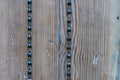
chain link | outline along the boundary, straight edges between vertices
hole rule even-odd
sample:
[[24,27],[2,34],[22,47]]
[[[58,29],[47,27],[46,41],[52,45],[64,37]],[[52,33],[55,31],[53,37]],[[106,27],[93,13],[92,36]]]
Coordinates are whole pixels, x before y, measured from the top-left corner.
[[[66,48],[67,52],[66,57],[67,62],[66,60],[66,66],[67,67],[66,70],[67,68],[66,77],[67,80],[71,80],[71,59],[72,55],[71,51],[72,45],[71,47],[72,35],[71,25],[72,19],[72,5],[71,7],[72,3],[71,0],[67,0],[66,3],[66,11],[67,21],[66,19],[67,23],[67,28],[66,41],[67,43]],[[27,45],[27,55],[28,59],[27,64],[27,69],[28,79],[26,80],[32,80],[32,0],[27,0],[28,7],[27,8],[28,17],[27,18],[28,23],[27,30],[27,42],[28,40]]]
[[72,39],[72,32],[71,28],[72,16],[72,8],[71,4],[72,6],[72,1],[70,0],[66,0],[66,11],[67,21],[66,19],[67,24],[67,28],[66,41],[67,43],[66,48],[67,52],[66,59],[66,70],[67,68],[66,76],[66,80],[71,80],[71,59],[72,55],[71,51],[72,47],[71,45]]
[[28,23],[27,28],[27,58],[28,56],[27,65],[27,72],[28,76],[27,80],[32,80],[32,0],[27,0],[27,19]]

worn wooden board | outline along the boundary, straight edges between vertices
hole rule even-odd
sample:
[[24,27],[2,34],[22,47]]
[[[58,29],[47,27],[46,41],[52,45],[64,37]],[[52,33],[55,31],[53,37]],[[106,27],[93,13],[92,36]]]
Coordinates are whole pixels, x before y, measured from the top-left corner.
[[[117,0],[72,0],[73,6],[72,4],[73,13],[73,17],[72,26],[73,30],[72,49],[73,54],[72,59],[72,80],[119,80],[120,78],[116,78],[117,74],[119,77],[119,73],[117,73],[117,70],[120,68],[117,68],[118,60],[118,52],[119,32],[120,28],[119,23],[119,19],[116,18],[120,16],[119,11],[120,7],[119,4],[120,2]],[[66,16],[65,10],[66,12],[65,5],[65,1],[63,0],[61,0],[61,39],[61,57],[60,57],[62,65],[61,66],[62,71],[61,72],[61,80],[65,80],[64,71],[66,49],[65,48],[66,42],[65,44],[66,28]]]
[[[27,23],[27,11],[26,13],[27,2],[24,0],[1,0],[0,5],[0,45],[0,78],[3,80],[26,80],[27,78],[27,57],[26,53],[27,49],[26,50],[27,39],[26,37],[27,33],[26,29]],[[56,0],[50,0],[52,1],[44,0],[33,0],[33,33],[32,31],[33,39],[33,80],[57,80],[57,27],[56,8],[57,4]]]
[[26,19],[25,10],[25,2],[22,0],[23,1],[15,0],[1,0],[0,3],[0,76],[2,80],[26,80],[22,78],[27,77],[25,76],[26,70],[25,72],[26,68],[25,66],[26,64],[26,55],[25,57],[26,48],[25,43],[26,45],[26,32],[25,28],[26,24],[25,26],[26,22],[25,24]]
[[[119,34],[120,30],[120,4],[120,0],[72,0],[72,11],[73,9],[72,24],[73,35],[72,44],[72,80],[119,80],[120,73],[119,64],[118,66],[119,60],[119,52],[120,46],[119,44],[120,38]],[[65,66],[66,47],[65,49],[66,23],[65,0],[60,0],[60,15],[59,15],[58,11],[59,9],[58,0],[33,0],[33,29],[32,33],[33,37],[33,80],[66,80],[64,75],[65,71],[64,64]],[[1,0],[0,3],[0,59],[0,76],[1,80],[26,80],[27,76],[26,72],[27,68],[27,64],[26,63],[27,59],[26,52],[26,44],[27,40],[26,35],[27,33],[26,28],[27,22],[26,17],[27,19],[27,14],[26,9],[27,5],[25,0]],[[58,29],[59,17],[60,16],[60,30]],[[60,53],[60,57],[58,57],[58,53]],[[60,34],[60,38],[59,38],[58,34]],[[60,51],[58,49],[60,45]],[[60,39],[60,44],[58,39]]]
[[57,1],[55,0],[33,0],[33,80],[57,80],[57,64],[58,66],[57,62],[58,60],[57,61],[58,48],[58,44],[57,39],[58,41],[57,34]]

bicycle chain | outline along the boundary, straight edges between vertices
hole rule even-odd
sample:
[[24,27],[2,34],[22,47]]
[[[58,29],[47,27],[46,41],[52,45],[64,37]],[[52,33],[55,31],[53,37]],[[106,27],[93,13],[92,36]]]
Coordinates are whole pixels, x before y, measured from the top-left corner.
[[72,45],[71,47],[72,37],[72,31],[71,27],[72,15],[72,1],[71,0],[67,0],[66,3],[66,9],[67,23],[67,29],[66,40],[67,46],[66,44],[67,52],[66,58],[68,59],[66,59],[67,61],[66,60],[67,66],[66,64],[67,69],[66,67],[67,70],[66,77],[67,80],[71,80],[71,59],[72,55],[71,51]]
[[28,56],[27,65],[27,72],[28,76],[27,74],[27,80],[32,80],[32,0],[27,0],[27,23],[28,21],[27,28],[27,58]]

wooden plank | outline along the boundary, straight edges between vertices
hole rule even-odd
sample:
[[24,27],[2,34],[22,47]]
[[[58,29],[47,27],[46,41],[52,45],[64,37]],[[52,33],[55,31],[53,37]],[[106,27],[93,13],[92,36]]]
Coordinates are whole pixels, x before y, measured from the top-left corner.
[[[112,76],[116,76],[114,78],[114,80],[119,80],[120,78],[120,34],[119,36],[120,30],[120,1],[118,0],[116,1],[118,2],[113,4],[117,6],[112,7],[114,8],[115,7],[117,11],[117,14],[115,16],[117,15],[117,23],[116,21],[117,25],[117,34],[116,32],[117,36],[117,52],[115,52],[119,54],[117,56],[116,54],[117,62],[117,69],[115,70],[116,72],[116,74]],[[115,67],[116,69],[116,66]]]
[[[73,17],[72,26],[73,31],[72,48],[72,54],[73,52],[72,59],[72,80],[116,80],[117,70],[117,63],[118,47],[118,43],[119,27],[117,19],[118,14],[119,6],[118,0],[74,0],[72,2]],[[62,65],[61,66],[61,80],[65,80],[65,75],[64,77],[65,69],[65,61],[66,51],[65,47],[66,45],[65,41],[66,31],[66,17],[65,1],[62,0],[61,3],[61,47],[61,55],[60,60]]]
[[110,58],[109,64],[109,68],[108,66],[109,70],[109,76],[110,74],[109,80],[119,80],[120,78],[119,74],[120,76],[120,68],[119,70],[120,66],[119,64],[120,58],[119,59],[120,53],[119,51],[120,47],[119,41],[120,39],[119,33],[120,35],[120,21],[119,23],[120,19],[119,21],[120,13],[120,4],[119,6],[120,2],[119,0],[112,1],[112,0],[111,1],[112,6],[111,4],[111,9],[112,13],[111,11],[111,17],[110,15],[111,19],[110,22],[111,20],[111,26],[110,33],[111,31],[110,35],[111,33],[110,40],[110,44],[111,42],[110,46],[111,44],[110,51],[110,56],[109,60]]
[[[72,0],[72,11],[73,9],[72,24],[73,35],[72,44],[72,80],[120,80],[120,71],[119,66],[120,68],[119,61],[120,61],[119,56],[120,44],[119,46],[120,38],[119,34],[120,30],[120,5],[120,1],[118,0]],[[61,40],[60,49],[61,56],[58,60],[58,24],[58,4],[57,0],[33,0],[33,33],[32,31],[33,39],[33,80],[65,80],[65,68],[66,44],[65,40],[66,32],[66,23],[65,0],[60,0],[60,15],[61,19],[60,34],[60,42]],[[26,59],[27,61],[26,50],[26,46],[27,40],[26,36],[27,32],[26,33],[27,19],[26,21],[27,15],[26,10],[27,4],[25,0],[1,0],[0,5],[0,61],[0,76],[1,80],[26,80],[27,76],[26,72],[27,68]],[[61,70],[58,72],[58,63]],[[60,78],[57,77],[60,72]],[[57,61],[60,60],[60,63]]]
[[0,78],[3,80],[25,80],[26,76],[26,53],[25,55],[26,49],[26,27],[25,23],[26,19],[25,6],[25,1],[21,0],[22,1],[16,0],[1,0],[0,3],[0,45],[1,43],[0,48]]
[[[26,80],[27,78],[27,73],[26,75],[27,67],[27,60],[26,49],[27,39],[26,37],[27,33],[26,29],[27,23],[27,11],[26,13],[27,2],[24,0],[1,0],[0,7],[0,45],[0,65],[1,63],[0,70],[0,76],[2,80]],[[52,1],[46,0],[33,0],[33,33],[32,31],[33,39],[33,80],[57,80],[57,27],[56,4],[56,0],[50,0]]]
[[58,50],[57,46],[58,48],[58,41],[57,43],[58,38],[57,31],[57,0],[33,0],[33,80],[57,80],[57,67],[58,63],[57,62]]

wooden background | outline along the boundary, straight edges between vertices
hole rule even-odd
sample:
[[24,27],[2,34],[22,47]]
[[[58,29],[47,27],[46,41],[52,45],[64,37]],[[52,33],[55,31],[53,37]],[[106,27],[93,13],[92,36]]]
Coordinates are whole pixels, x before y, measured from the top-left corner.
[[[72,80],[120,80],[120,51],[120,17],[120,0],[72,0],[72,11],[73,9],[72,24],[73,35],[72,42]],[[66,47],[65,41],[66,31],[66,17],[65,0],[60,0],[60,2],[57,0],[33,0],[33,29],[32,33],[33,37],[33,80],[66,80],[64,75],[65,71],[64,67],[65,63]],[[27,40],[26,36],[27,34],[26,28],[27,22],[27,14],[26,9],[27,5],[26,0],[0,0],[0,76],[1,80],[26,80],[27,78],[26,69],[27,71],[27,57],[26,53],[27,49],[26,48]],[[60,16],[59,14],[59,7],[60,9]],[[61,18],[59,22],[59,17]],[[58,44],[59,42],[60,40],[60,44]],[[57,5],[60,4],[60,8],[59,5]],[[57,24],[60,23],[60,27],[59,24]],[[60,33],[60,39],[59,35]]]

